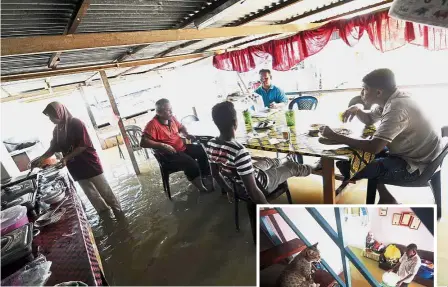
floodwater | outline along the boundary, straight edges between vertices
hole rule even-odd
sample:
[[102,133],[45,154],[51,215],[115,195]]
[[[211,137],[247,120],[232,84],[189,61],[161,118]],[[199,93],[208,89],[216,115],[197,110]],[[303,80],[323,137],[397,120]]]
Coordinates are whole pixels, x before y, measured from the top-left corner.
[[229,204],[226,197],[217,192],[199,196],[199,192],[191,186],[182,173],[173,174],[170,181],[173,200],[169,200],[164,193],[157,163],[152,158],[144,163],[150,168],[139,176],[135,176],[130,165],[124,163],[105,173],[113,189],[121,202],[127,220],[119,222],[100,219],[80,188],[79,193],[84,203],[100,254],[108,285],[245,285],[256,286],[256,250],[252,237],[250,225],[244,205],[240,204],[240,233],[235,230],[233,204]]

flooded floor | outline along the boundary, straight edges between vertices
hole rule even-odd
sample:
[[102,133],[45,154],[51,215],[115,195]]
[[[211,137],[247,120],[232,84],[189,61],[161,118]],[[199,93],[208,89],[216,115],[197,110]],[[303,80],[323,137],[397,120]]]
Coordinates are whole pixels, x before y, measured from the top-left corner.
[[163,192],[158,166],[154,159],[146,160],[139,159],[143,172],[139,177],[133,174],[132,166],[123,161],[105,173],[114,191],[121,201],[126,220],[120,223],[100,219],[81,190],[79,193],[84,203],[101,257],[107,281],[112,285],[256,285],[256,256],[249,222],[245,206],[241,206],[240,218],[241,230],[236,232],[234,222],[233,207],[219,191],[199,197],[199,193],[188,182],[182,173],[171,175],[171,188],[174,200],[169,201]]
[[[120,159],[116,148],[100,151],[106,176],[122,204],[127,220],[119,224],[101,221],[81,190],[79,194],[83,200],[101,257],[107,281],[112,285],[256,285],[256,250],[253,244],[250,226],[244,204],[240,206],[240,216],[241,232],[236,232],[234,223],[233,206],[218,191],[198,199],[198,193],[188,182],[182,173],[172,174],[171,179],[171,188],[174,201],[169,201],[163,192],[158,165],[154,158],[147,160],[142,156],[137,157],[142,174],[136,177],[129,161]],[[294,203],[314,204],[322,202],[322,179],[316,175],[303,178],[293,178],[288,181]],[[408,204],[433,204],[433,199],[430,188],[406,188],[394,187],[390,190],[400,202]],[[349,186],[337,202],[341,204],[365,204],[366,182],[361,180],[359,184]],[[438,242],[444,242],[448,239],[447,226],[448,216],[439,222]],[[448,253],[439,252],[438,259],[439,269],[448,265]],[[448,280],[442,273],[439,277],[439,283],[447,284]],[[287,203],[286,198],[281,197],[274,203]],[[444,166],[442,179],[446,179],[448,169]],[[443,196],[443,205],[447,207],[447,197]],[[446,186],[448,182],[443,180],[442,187]],[[126,149],[122,148],[127,159]],[[311,158],[310,163],[316,160]]]

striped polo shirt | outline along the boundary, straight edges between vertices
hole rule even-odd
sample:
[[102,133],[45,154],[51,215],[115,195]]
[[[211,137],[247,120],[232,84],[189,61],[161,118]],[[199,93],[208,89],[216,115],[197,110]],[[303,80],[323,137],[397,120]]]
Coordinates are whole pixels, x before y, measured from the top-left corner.
[[240,176],[248,175],[253,173],[258,183],[258,185],[266,189],[268,183],[266,174],[261,169],[254,168],[250,154],[243,145],[234,140],[230,141],[223,141],[217,138],[212,138],[206,145],[206,152],[210,163],[218,164],[221,168],[222,174],[227,177],[231,176],[234,177],[237,183],[244,187]]

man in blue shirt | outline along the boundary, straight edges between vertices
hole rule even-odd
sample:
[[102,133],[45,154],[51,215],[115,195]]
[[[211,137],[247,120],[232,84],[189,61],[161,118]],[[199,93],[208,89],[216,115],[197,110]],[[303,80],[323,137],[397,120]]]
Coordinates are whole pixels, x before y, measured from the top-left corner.
[[262,85],[254,92],[261,96],[263,100],[265,107],[274,108],[282,108],[288,101],[288,100],[283,91],[271,83],[272,79],[271,71],[267,69],[263,69],[259,71],[260,79]]

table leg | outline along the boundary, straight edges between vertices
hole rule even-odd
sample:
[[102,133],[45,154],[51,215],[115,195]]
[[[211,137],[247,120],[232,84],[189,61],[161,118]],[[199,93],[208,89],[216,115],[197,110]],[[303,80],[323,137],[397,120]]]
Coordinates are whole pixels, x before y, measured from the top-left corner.
[[334,159],[330,158],[323,157],[322,160],[322,165],[323,187],[323,203],[326,204],[335,204],[335,176],[334,163]]
[[119,152],[120,158],[121,158],[125,159],[124,155],[120,147],[120,145],[119,141],[118,136],[116,136],[117,146],[119,150]]

